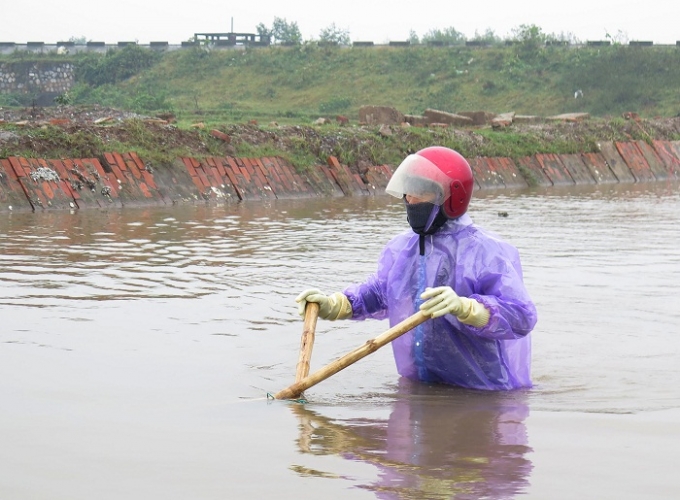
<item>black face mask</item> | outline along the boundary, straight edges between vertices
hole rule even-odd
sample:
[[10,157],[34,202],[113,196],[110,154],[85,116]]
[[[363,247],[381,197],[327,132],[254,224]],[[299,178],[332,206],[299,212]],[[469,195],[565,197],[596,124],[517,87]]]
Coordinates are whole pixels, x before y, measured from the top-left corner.
[[440,206],[427,202],[411,204],[406,203],[407,219],[414,232],[420,235],[429,235],[434,234],[437,230],[443,226],[448,219]]

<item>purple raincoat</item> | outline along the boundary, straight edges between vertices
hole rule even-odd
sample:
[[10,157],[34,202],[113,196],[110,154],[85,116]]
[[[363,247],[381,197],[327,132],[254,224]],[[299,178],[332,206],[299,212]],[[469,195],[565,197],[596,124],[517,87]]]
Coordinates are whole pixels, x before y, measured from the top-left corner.
[[531,349],[530,333],[537,321],[536,309],[524,285],[519,254],[515,248],[495,235],[473,224],[469,215],[448,221],[433,235],[425,237],[425,255],[419,255],[419,235],[410,230],[392,239],[384,249],[379,259],[377,272],[364,283],[351,285],[344,290],[352,306],[354,320],[389,318],[390,325],[394,326],[416,312],[423,301],[419,297],[426,287],[451,286],[458,295],[478,300],[491,312],[487,326],[478,328],[460,323],[454,315],[449,314],[427,321],[392,342],[394,356],[399,374],[410,379],[443,383],[474,389],[501,390],[531,387],[530,369]]

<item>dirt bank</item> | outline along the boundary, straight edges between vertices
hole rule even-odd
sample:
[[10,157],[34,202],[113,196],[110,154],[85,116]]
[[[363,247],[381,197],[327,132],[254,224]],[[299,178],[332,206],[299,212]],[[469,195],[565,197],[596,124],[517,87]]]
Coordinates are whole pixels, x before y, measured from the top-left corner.
[[336,125],[279,125],[238,124],[186,127],[178,127],[171,116],[145,116],[104,107],[55,106],[18,109],[0,109],[0,157],[17,156],[50,158],[71,157],[101,157],[107,151],[137,151],[143,159],[170,159],[182,156],[246,156],[259,148],[278,151],[290,160],[301,157],[324,162],[328,156],[335,156],[354,169],[361,169],[362,165],[392,163],[413,149],[428,143],[452,144],[466,156],[518,156],[524,154],[593,152],[598,141],[662,140],[671,141],[680,139],[680,118],[641,120],[633,118],[593,119],[574,122],[558,122],[526,124],[515,123],[502,129],[481,128],[437,128],[368,126],[351,123],[343,128]]

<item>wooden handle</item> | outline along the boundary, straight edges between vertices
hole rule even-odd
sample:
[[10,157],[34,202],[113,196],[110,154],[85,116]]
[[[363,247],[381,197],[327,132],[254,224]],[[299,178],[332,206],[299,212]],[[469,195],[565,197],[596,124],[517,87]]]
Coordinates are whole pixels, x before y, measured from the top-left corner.
[[315,338],[315,332],[319,311],[319,303],[308,302],[306,306],[303,329],[301,340],[299,358],[296,367],[296,374],[295,381],[296,383],[305,378],[309,374],[312,351]]
[[287,388],[280,391],[274,395],[274,399],[291,399],[308,389],[377,350],[395,339],[411,330],[428,319],[428,316],[419,311],[388,330],[338,359],[315,372],[313,374],[303,378]]

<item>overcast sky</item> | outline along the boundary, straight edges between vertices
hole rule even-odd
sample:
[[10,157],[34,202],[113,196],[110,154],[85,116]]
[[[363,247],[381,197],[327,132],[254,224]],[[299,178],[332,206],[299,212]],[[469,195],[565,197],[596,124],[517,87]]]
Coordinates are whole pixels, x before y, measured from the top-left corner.
[[262,23],[270,27],[275,17],[296,22],[305,40],[318,39],[320,31],[334,23],[339,28],[348,30],[351,41],[372,41],[376,43],[406,40],[412,30],[420,37],[432,30],[453,27],[470,38],[489,29],[502,38],[508,37],[513,29],[523,24],[540,26],[545,34],[571,33],[581,41],[607,39],[607,34],[619,41],[641,40],[652,41],[656,44],[673,44],[680,39],[680,0],[519,0],[513,1],[491,0],[420,0],[413,3],[396,0],[339,0],[331,2],[304,0],[243,0],[239,1],[195,0],[0,0],[0,42],[18,42],[39,41],[53,43],[83,36],[88,40],[115,43],[119,41],[136,41],[143,44],[153,41],[166,41],[177,44],[192,37],[194,33],[219,32],[255,33],[257,24]]

